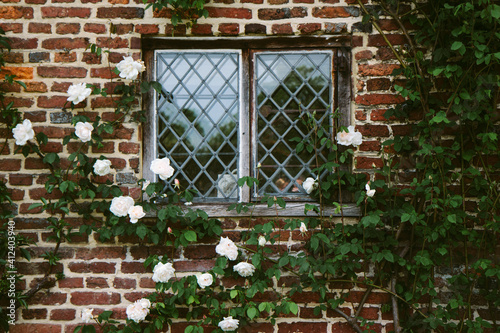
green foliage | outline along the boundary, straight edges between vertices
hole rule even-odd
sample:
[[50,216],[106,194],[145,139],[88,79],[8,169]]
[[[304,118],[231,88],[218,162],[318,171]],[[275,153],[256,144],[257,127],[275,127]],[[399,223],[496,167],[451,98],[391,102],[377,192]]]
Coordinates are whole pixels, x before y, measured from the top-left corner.
[[190,26],[196,23],[198,18],[203,17],[208,17],[208,11],[204,8],[205,4],[205,0],[155,0],[152,2],[146,1],[148,0],[143,0],[144,4],[148,4],[146,8],[152,7],[154,11],[166,10],[170,11],[171,15],[170,21],[174,27],[183,22],[187,20],[187,25]]

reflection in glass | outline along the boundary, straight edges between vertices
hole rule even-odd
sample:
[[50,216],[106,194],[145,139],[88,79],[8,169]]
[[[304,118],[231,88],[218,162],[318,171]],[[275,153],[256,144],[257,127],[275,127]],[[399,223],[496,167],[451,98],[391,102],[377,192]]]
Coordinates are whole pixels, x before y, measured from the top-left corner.
[[[157,98],[158,124],[157,133],[159,152],[159,157],[168,156],[176,171],[173,177],[179,179],[182,187],[198,190],[198,202],[206,198],[237,199],[237,189],[236,185],[238,164],[239,75],[239,52],[196,52],[162,51],[157,54],[157,79],[165,90],[164,96]],[[172,184],[166,184],[166,188],[172,189]]]
[[[256,70],[254,83],[257,108],[257,143],[255,166],[260,163],[262,167],[255,170],[255,177],[259,178],[261,185],[258,190],[258,195],[268,194],[292,197],[306,194],[301,185],[303,180],[308,177],[318,177],[310,171],[318,166],[313,152],[302,151],[298,154],[295,150],[296,142],[292,142],[291,138],[307,139],[312,133],[302,124],[301,119],[306,113],[315,114],[317,125],[323,127],[329,134],[333,99],[332,90],[331,72],[332,56],[331,52],[310,52],[295,53],[258,53],[255,58]],[[326,161],[326,150],[323,150],[319,157],[320,164]]]

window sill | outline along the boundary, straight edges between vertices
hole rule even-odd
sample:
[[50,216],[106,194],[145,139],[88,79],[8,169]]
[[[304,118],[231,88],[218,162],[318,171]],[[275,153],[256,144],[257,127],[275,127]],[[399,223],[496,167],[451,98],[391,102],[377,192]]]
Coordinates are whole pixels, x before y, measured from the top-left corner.
[[[183,206],[185,209],[189,208],[195,210],[199,209],[205,211],[211,218],[228,217],[247,217],[251,216],[258,217],[274,217],[277,215],[280,217],[300,217],[307,216],[312,217],[319,215],[313,211],[309,211],[306,216],[304,209],[306,203],[302,202],[287,202],[287,205],[285,209],[279,207],[278,211],[273,207],[269,208],[266,204],[255,204],[255,206],[247,212],[238,213],[234,210],[228,211],[229,203],[219,204],[195,204],[188,206]],[[336,214],[334,205],[325,207],[323,214],[325,216],[329,216],[338,217],[342,216],[347,217],[358,217],[362,215],[359,207],[352,203],[344,204],[343,214],[337,213]]]

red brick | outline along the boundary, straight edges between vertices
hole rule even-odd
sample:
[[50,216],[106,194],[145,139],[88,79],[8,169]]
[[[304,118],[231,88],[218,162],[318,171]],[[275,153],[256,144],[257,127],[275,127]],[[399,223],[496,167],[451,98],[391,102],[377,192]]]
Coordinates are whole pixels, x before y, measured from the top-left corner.
[[89,38],[50,38],[42,41],[42,47],[46,49],[50,49],[54,50],[59,49],[76,49],[81,48],[85,49],[89,43]]
[[32,19],[33,17],[33,8],[29,7],[11,6],[2,6],[4,7],[0,7],[0,19],[21,19],[19,18]]
[[[49,194],[45,188],[36,188],[34,189],[30,189],[29,191],[29,195],[31,199],[36,200],[40,200],[42,197],[46,199],[57,199],[61,197],[62,195],[60,191],[56,189],[55,189],[50,193]],[[27,166],[26,169],[30,169]]]
[[271,30],[273,34],[282,35],[289,35],[293,34],[293,29],[291,25],[292,24],[273,24]]
[[370,105],[391,104],[396,104],[404,102],[404,98],[403,97],[399,95],[385,94],[366,94],[364,95],[358,95],[355,100],[357,104],[366,105]]
[[106,25],[102,24],[94,23],[86,23],[84,26],[84,31],[87,32],[99,34],[102,34],[106,32]]
[[373,54],[371,51],[367,50],[362,50],[364,51],[357,52],[355,55],[355,59],[358,60],[369,60],[373,58]]
[[20,170],[21,166],[21,160],[19,159],[1,159],[0,162],[0,171],[16,171]]
[[290,2],[287,0],[268,0],[268,3],[274,5],[284,4]]
[[24,1],[28,4],[44,4],[48,1],[46,0],[26,0]]
[[121,265],[121,272],[126,274],[130,274],[130,273],[134,274],[139,273],[151,273],[151,271],[150,270],[145,268],[142,262],[122,262]]
[[114,78],[118,78],[119,76],[113,72],[109,68],[105,67],[107,68],[91,68],[91,72],[90,76],[93,78],[100,78],[107,79]]
[[199,35],[212,35],[212,25],[210,24],[194,24],[191,30],[192,34]]
[[127,19],[144,18],[144,9],[137,7],[101,7],[97,9],[97,18],[120,18]]
[[23,309],[22,312],[23,319],[27,320],[34,319],[43,319],[47,318],[47,310],[45,309]]
[[32,38],[26,39],[15,37],[10,37],[9,43],[10,42],[11,49],[37,49],[38,47],[38,39],[36,38]]
[[306,24],[299,24],[298,26],[298,30],[303,34],[311,34],[316,32],[321,31],[321,23],[308,23]]
[[6,63],[22,63],[24,62],[22,53],[11,52],[9,53],[3,53],[4,59]]
[[239,33],[239,24],[233,23],[221,23],[223,24],[219,24],[219,31],[224,35],[238,35]]
[[[33,175],[29,174],[21,174],[15,173],[17,174],[9,174],[9,184],[14,185],[32,185],[33,181]],[[0,168],[4,164],[4,160],[1,160],[0,164]]]
[[266,27],[265,25],[253,23],[254,24],[246,24],[245,27],[245,34],[266,34]]
[[68,63],[71,62],[75,62],[77,59],[76,53],[74,52],[59,52],[61,53],[56,53],[55,56],[54,61],[57,62],[64,62]]
[[138,154],[140,151],[140,144],[136,143],[128,142],[122,142],[120,143],[119,144],[119,151],[125,154]]
[[116,129],[110,134],[106,133],[102,133],[101,137],[102,136],[105,139],[118,139],[131,140],[134,130],[129,128],[121,127]]
[[187,260],[185,261],[177,261],[174,263],[174,267],[177,271],[182,272],[204,272],[209,270],[213,268],[215,264],[215,260]]
[[28,304],[34,305],[32,304],[53,305],[60,305],[66,303],[67,298],[67,294],[66,293],[54,292],[37,292],[32,298],[28,300]]
[[62,143],[58,142],[46,142],[48,143],[41,146],[41,151],[45,153],[57,153],[62,152]]
[[22,33],[23,29],[23,25],[20,23],[1,23],[0,26],[5,32]]
[[68,96],[40,96],[37,101],[37,106],[41,108],[62,108],[65,106],[69,106],[70,104],[67,100]]
[[59,78],[82,78],[86,77],[87,73],[87,69],[80,67],[73,67],[51,66],[39,66],[37,70],[38,75],[42,77]]
[[86,63],[87,64],[101,64],[101,56],[97,56],[97,54],[86,52],[88,53],[83,53],[82,61]]
[[356,126],[356,128],[363,136],[380,137],[384,137],[389,136],[389,131],[386,125],[371,125],[367,124],[367,125],[360,126]]
[[291,12],[289,8],[281,8],[277,9],[273,8],[265,8],[263,9],[259,9],[258,12],[258,18],[261,20],[276,20],[290,18],[291,16]]
[[12,325],[9,332],[12,333],[25,333],[29,332],[44,333],[57,333],[61,332],[61,325],[49,324],[29,324],[17,323],[16,325]]
[[237,8],[215,7],[205,7],[205,8],[209,13],[209,17],[219,17],[228,18],[247,19],[251,19],[252,17],[252,12],[250,9],[242,8]]
[[57,23],[56,26],[56,33],[59,34],[76,34],[80,32],[80,23]]
[[77,278],[65,278],[61,280],[58,280],[58,281],[59,288],[68,288],[72,289],[77,288],[83,288],[84,286],[83,282],[83,278],[79,277]]
[[179,36],[185,36],[186,34],[186,29],[187,29],[186,25],[180,24],[179,24],[175,27],[171,24],[167,24],[165,28],[165,33],[166,35]]
[[51,33],[51,26],[50,24],[42,23],[38,23],[30,22],[28,26],[28,32],[31,33]]
[[34,103],[32,99],[30,98],[10,97],[5,97],[3,101],[6,104],[13,102],[13,106],[14,108],[27,107],[31,107]]
[[345,17],[349,17],[353,16],[350,12],[345,9],[350,7],[316,7],[312,9],[312,14],[314,17],[323,18],[332,18]]
[[[403,35],[395,34],[386,34],[385,36],[389,42],[393,45],[402,45],[408,43],[406,39]],[[368,46],[387,46],[387,44],[385,40],[382,35],[370,35],[368,38]]]
[[86,287],[95,289],[96,288],[108,288],[109,286],[106,279],[101,277],[89,277],[87,278],[86,279]]
[[294,333],[304,332],[327,333],[327,322],[296,322],[294,323],[282,323],[278,324],[279,333]]
[[387,90],[391,87],[391,83],[390,79],[386,78],[380,78],[376,79],[371,79],[366,82],[367,91],[386,90]]
[[113,37],[115,38],[109,37],[99,37],[97,38],[97,42],[96,44],[100,47],[108,49],[123,48],[128,48],[129,44],[128,40],[127,39],[123,39],[119,37]]
[[46,84],[43,82],[26,82],[26,87],[25,91],[28,92],[47,92],[48,90]]
[[360,315],[361,318],[368,320],[375,320],[379,319],[379,308],[373,307],[365,307],[361,310]]
[[89,263],[85,262],[72,262],[74,263],[69,263],[68,267],[72,272],[81,273],[104,273],[115,274],[115,263],[97,262],[93,262]]
[[114,153],[114,142],[104,142],[103,146],[99,148],[97,146],[93,146],[92,148],[92,152],[95,153]]
[[376,167],[374,168],[379,168],[383,167],[383,163],[382,159],[378,158],[375,158],[365,157],[360,156],[356,158],[356,167],[359,169],[373,169],[374,165]]
[[116,289],[136,289],[136,280],[124,278],[120,278],[116,277],[114,278],[113,287]]
[[378,141],[363,141],[363,142],[359,147],[360,151],[372,151],[376,152],[380,151],[381,147],[381,143]]
[[159,32],[159,26],[156,24],[137,24],[135,27],[135,32],[145,35],[146,34],[158,34]]
[[72,320],[76,318],[75,313],[76,315],[76,310],[72,309],[55,309],[51,311],[50,315],[50,319],[53,320],[63,320],[68,321]]
[[81,18],[89,18],[91,13],[91,8],[66,7],[41,7],[42,18],[64,18],[68,17]]
[[293,7],[291,10],[291,17],[296,18],[302,18],[307,16],[307,9],[304,7]]
[[334,323],[332,326],[332,333],[356,333],[356,332],[349,323]]
[[376,54],[376,59],[379,60],[391,60],[396,59],[396,57],[390,48],[386,47],[379,47]]
[[380,64],[372,65],[360,64],[358,67],[358,74],[362,76],[386,76],[391,75],[394,70],[400,68],[400,65],[394,64]]
[[106,292],[72,292],[70,300],[72,304],[77,305],[88,305],[95,304],[102,305],[115,304],[119,304],[121,299],[120,294],[116,293]]
[[412,132],[415,125],[393,125],[392,128],[393,134],[397,136],[401,136],[410,135]]
[[9,192],[12,200],[16,201],[20,201],[24,199],[25,190],[15,189],[9,189]]
[[139,166],[139,159],[137,158],[132,158],[128,160],[130,161],[129,162],[130,168],[135,169],[137,169]]
[[120,35],[131,33],[133,31],[134,25],[132,24],[117,24],[112,26],[112,33],[114,33]]
[[105,259],[116,258],[125,259],[126,255],[126,248],[122,247],[99,247],[97,248],[85,248],[77,249],[75,256],[75,259],[85,260],[98,259]]

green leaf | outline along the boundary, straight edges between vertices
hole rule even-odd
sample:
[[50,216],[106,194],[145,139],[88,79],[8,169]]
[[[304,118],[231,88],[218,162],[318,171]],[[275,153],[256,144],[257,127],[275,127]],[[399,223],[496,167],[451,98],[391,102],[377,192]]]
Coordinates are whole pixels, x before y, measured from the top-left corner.
[[231,290],[230,294],[230,298],[233,299],[236,297],[237,297],[238,293],[238,291],[236,290]]
[[254,319],[252,318],[256,317],[258,311],[257,310],[255,307],[251,307],[247,309],[247,315],[250,319]]
[[191,230],[184,232],[184,237],[190,242],[195,242],[197,240],[197,236],[195,232]]
[[292,313],[296,315],[298,312],[298,305],[296,303],[292,302],[289,303],[289,308]]
[[463,43],[459,41],[455,41],[452,45],[450,49],[455,51],[465,46],[464,45]]
[[140,237],[141,241],[146,236],[148,232],[148,228],[143,224],[141,224],[137,227],[136,232],[136,234]]

